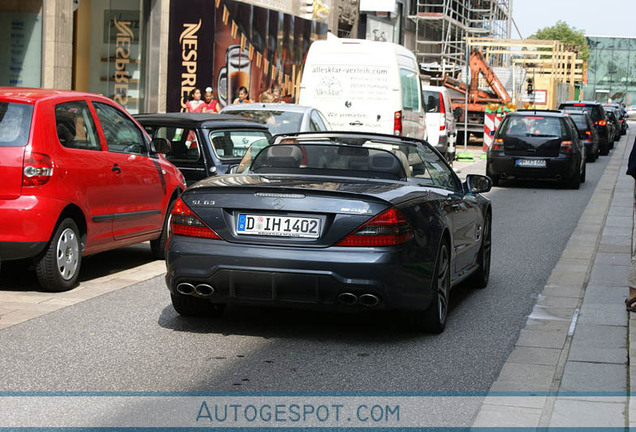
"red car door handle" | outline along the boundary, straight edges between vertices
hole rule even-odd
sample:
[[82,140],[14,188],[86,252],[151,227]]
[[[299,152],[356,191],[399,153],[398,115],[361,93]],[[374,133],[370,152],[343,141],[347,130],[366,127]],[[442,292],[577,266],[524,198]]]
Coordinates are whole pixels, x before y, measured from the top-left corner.
[[116,163],[111,169],[111,171],[117,174],[119,174],[121,173],[121,169]]

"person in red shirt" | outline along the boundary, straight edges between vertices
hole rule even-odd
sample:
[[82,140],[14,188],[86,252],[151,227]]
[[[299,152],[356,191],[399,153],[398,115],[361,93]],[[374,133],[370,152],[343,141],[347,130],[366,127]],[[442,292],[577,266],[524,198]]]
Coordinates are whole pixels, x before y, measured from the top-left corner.
[[201,93],[200,89],[196,88],[191,91],[190,96],[191,100],[186,103],[187,112],[202,112],[204,103],[201,99]]
[[213,89],[210,87],[205,88],[204,101],[202,112],[206,112],[217,113],[220,111],[220,107],[218,101],[214,96]]

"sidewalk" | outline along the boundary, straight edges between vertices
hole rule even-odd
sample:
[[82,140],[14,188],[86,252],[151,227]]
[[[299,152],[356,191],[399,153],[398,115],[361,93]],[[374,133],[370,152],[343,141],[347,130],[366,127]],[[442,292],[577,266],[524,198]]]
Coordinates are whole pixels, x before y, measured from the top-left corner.
[[636,354],[636,314],[629,314],[625,309],[624,301],[628,293],[627,281],[630,265],[634,224],[634,180],[625,174],[628,158],[634,139],[634,132],[629,132],[612,151],[610,161],[594,193],[523,329],[514,349],[491,388],[491,394],[524,392],[524,397],[488,397],[474,422],[473,427],[636,427],[636,401],[629,400],[627,391],[636,390],[636,366],[629,366],[629,352]]

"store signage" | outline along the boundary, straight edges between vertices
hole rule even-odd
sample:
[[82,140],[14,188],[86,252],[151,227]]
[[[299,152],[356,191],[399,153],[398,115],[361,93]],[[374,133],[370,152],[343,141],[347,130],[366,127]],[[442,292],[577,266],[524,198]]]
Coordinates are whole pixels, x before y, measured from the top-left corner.
[[114,100],[123,106],[127,106],[130,78],[127,66],[130,60],[130,48],[131,44],[134,40],[134,34],[131,27],[131,21],[119,21],[114,17],[113,22],[117,31],[116,35],[115,64]]
[[214,2],[209,0],[188,0],[188,7],[183,7],[183,2],[171,1],[170,6],[170,24],[168,48],[167,112],[186,111],[186,103],[189,99],[191,91],[196,88],[202,91],[211,83],[214,34]]
[[397,13],[397,4],[396,0],[360,0],[360,12],[386,12]]

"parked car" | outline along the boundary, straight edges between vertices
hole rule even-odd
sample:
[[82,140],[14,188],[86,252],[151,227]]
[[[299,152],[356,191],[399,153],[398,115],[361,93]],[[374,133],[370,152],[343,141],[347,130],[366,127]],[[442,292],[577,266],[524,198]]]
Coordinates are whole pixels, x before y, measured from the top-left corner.
[[602,155],[607,155],[613,146],[613,137],[611,134],[611,126],[608,127],[603,106],[598,101],[584,101],[580,102],[576,101],[568,101],[560,104],[559,109],[566,112],[585,111],[591,116],[599,135],[600,153]]
[[418,63],[415,54],[403,46],[396,43],[344,38],[336,40],[317,40],[311,44],[303,69],[299,97],[299,104],[317,108],[325,115],[334,130],[380,133],[427,139],[426,128],[426,115],[421,98],[421,80]]
[[172,150],[166,154],[166,158],[180,169],[184,176],[188,185],[210,176],[229,172],[230,168],[238,164],[250,145],[255,142],[268,140],[271,136],[266,126],[236,116],[207,113],[166,113],[164,114],[139,114],[134,116],[144,127],[152,137],[160,137],[168,139],[172,145]]
[[575,124],[579,133],[579,137],[581,141],[585,146],[585,152],[587,157],[587,161],[592,162],[597,161],[599,154],[599,144],[598,133],[590,116],[587,112],[581,111],[579,112],[572,112],[567,114],[571,117]]
[[610,146],[610,150],[614,148],[614,142],[618,141],[621,137],[620,124],[618,124],[618,120],[614,114],[614,111],[608,109],[605,113],[605,117],[607,120],[607,125],[610,130],[609,136],[611,137]]
[[253,103],[249,104],[235,104],[224,107],[221,111],[222,114],[226,114],[239,115],[245,118],[258,122],[267,126],[272,135],[293,133],[298,132],[315,132],[331,130],[329,123],[321,112],[315,108],[293,104],[279,103]]
[[491,250],[491,208],[489,200],[480,194],[491,189],[490,178],[471,174],[463,184],[447,162],[424,141],[386,135],[359,133],[327,132],[275,136],[272,143],[255,157],[247,173],[206,179],[186,190],[172,210],[166,281],[175,310],[182,315],[221,315],[225,304],[282,305],[348,311],[371,309],[400,309],[418,329],[441,333],[446,324],[450,290],[463,280],[478,289],[488,284]]
[[620,130],[619,137],[626,134],[627,128],[627,121],[626,112],[621,104],[615,103],[610,103],[606,104],[603,104],[605,110],[612,110],[616,117],[620,126]]
[[182,174],[159,154],[170,151],[169,143],[162,139],[151,140],[137,122],[112,100],[93,94],[57,90],[2,87],[0,93],[0,243],[0,262],[32,258],[39,283],[43,289],[50,291],[65,291],[75,286],[80,272],[82,257],[99,252],[150,240],[153,256],[163,258],[169,209],[185,186]]
[[570,116],[560,111],[520,110],[506,115],[494,136],[494,141],[487,154],[487,174],[496,186],[500,180],[511,178],[526,178],[553,179],[564,182],[570,187],[577,190],[586,177],[585,146],[580,142],[578,130]]
[[431,86],[422,86],[422,98],[426,113],[426,119],[428,135],[428,142],[432,145],[451,162],[455,159],[456,153],[456,142],[457,136],[456,119],[452,110],[452,105],[449,93],[447,87]]

